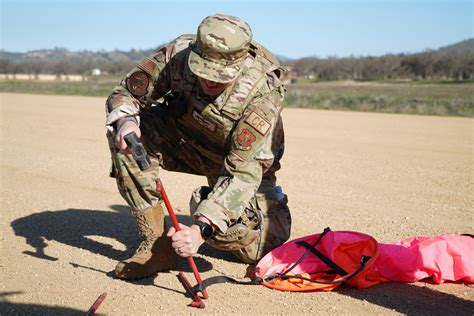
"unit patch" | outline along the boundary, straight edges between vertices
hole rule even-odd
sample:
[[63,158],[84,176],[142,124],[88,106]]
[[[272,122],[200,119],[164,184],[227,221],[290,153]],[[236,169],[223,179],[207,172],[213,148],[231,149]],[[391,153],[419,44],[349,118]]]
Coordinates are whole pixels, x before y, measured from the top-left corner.
[[209,130],[213,132],[215,132],[217,128],[217,124],[208,120],[203,116],[195,110],[193,110],[192,116],[199,124],[203,126]]
[[148,89],[149,83],[149,79],[146,73],[142,71],[134,71],[136,72],[132,73],[126,81],[127,88],[133,95],[141,97],[142,96],[146,94]]
[[258,114],[256,112],[252,111],[247,117],[245,120],[246,124],[247,123],[251,126],[258,132],[262,135],[265,136],[271,126],[271,124]]
[[235,144],[238,149],[244,150],[248,150],[251,148],[251,144],[256,140],[256,136],[251,132],[247,129],[244,129],[241,133],[234,138]]

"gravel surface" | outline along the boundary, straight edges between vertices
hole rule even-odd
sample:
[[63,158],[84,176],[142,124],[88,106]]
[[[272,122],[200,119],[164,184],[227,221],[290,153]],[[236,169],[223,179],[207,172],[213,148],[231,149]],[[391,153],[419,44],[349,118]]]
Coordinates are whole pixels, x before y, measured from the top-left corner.
[[[330,293],[290,293],[274,291],[261,286],[218,284],[208,289],[210,297],[204,310],[192,309],[174,271],[136,282],[125,282],[111,277],[116,262],[130,256],[138,243],[137,234],[128,208],[117,191],[114,180],[108,177],[110,161],[105,135],[104,98],[9,94],[1,94],[1,198],[0,315],[37,314],[84,314],[102,292],[109,294],[97,312],[110,315],[205,314],[361,314],[472,315],[474,311],[474,291],[471,286],[451,283],[439,285],[423,282],[409,284],[389,283],[362,290],[344,286]],[[292,238],[320,232],[327,226],[334,230],[352,230],[370,234],[382,243],[407,237],[448,233],[473,233],[473,119],[287,109],[283,113],[286,132],[286,151],[279,174],[279,183],[288,195],[293,217]],[[184,223],[189,222],[187,207],[190,194],[195,187],[206,183],[205,178],[162,171],[162,179],[179,218]],[[247,266],[239,263],[226,253],[204,247],[195,260],[204,278],[224,273],[239,278],[244,277]],[[185,260],[178,266],[193,280]]]

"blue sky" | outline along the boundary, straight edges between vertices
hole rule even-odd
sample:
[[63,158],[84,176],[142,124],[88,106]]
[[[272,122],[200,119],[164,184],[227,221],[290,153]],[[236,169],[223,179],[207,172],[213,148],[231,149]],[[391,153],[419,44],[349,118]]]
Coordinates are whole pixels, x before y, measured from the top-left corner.
[[24,52],[31,50],[61,47],[71,50],[121,50],[154,48],[184,33],[195,33],[198,24],[205,16],[216,13],[231,14],[245,19],[252,27],[255,39],[277,54],[291,58],[361,55],[382,55],[386,53],[417,52],[430,48],[434,49],[473,37],[473,1],[372,0],[330,1],[306,1],[290,0],[284,1],[256,0],[172,1],[64,0],[1,0],[1,48],[7,51]]

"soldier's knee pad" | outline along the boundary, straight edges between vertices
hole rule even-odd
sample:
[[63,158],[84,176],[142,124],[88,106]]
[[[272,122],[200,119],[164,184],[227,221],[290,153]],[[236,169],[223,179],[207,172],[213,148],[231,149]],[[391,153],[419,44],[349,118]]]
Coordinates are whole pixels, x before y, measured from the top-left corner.
[[273,249],[281,245],[289,239],[291,232],[291,215],[287,203],[286,194],[285,198],[278,201],[274,199],[272,195],[269,196],[262,193],[257,193],[256,198],[256,206],[263,216],[263,220],[259,230],[259,238],[249,245],[233,252],[240,260],[246,263],[252,263],[259,259]]
[[[268,197],[263,194],[257,193],[256,197],[251,201],[249,205],[237,220],[229,227],[225,233],[217,231],[216,234],[206,241],[211,246],[222,250],[235,252],[239,259],[245,262],[254,262],[256,254],[259,257],[269,251],[285,242],[289,239],[291,231],[291,217],[290,212],[287,206],[287,199],[278,201]],[[190,201],[190,211],[193,216],[200,202],[205,199],[212,190],[210,187],[202,186],[193,191]]]
[[[211,238],[206,241],[209,245],[218,249],[229,251],[240,249],[247,246],[256,240],[259,234],[257,230],[263,219],[262,215],[257,216],[255,211],[247,207],[246,209],[239,219],[236,220],[234,224],[229,227],[225,233],[218,231]],[[191,196],[190,203],[189,202],[191,216],[193,216],[202,200],[206,200],[212,188],[205,186],[201,186],[194,190]]]
[[263,215],[260,210],[256,210],[248,208],[247,207],[238,220],[234,224],[229,227],[225,233],[218,232],[206,242],[215,248],[227,251],[233,251],[245,248],[252,244],[259,238],[263,221]]
[[285,198],[279,201],[266,199],[262,196],[257,196],[257,201],[258,207],[262,210],[264,217],[262,240],[261,239],[263,252],[262,255],[286,242],[290,237],[292,220],[290,211],[287,205],[287,199],[285,194]]

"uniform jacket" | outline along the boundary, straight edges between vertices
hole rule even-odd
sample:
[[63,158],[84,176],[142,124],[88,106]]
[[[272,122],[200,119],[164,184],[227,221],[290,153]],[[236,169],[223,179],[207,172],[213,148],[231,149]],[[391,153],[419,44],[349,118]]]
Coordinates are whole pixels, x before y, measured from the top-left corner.
[[[168,114],[173,121],[182,149],[193,152],[196,165],[193,172],[206,176],[213,190],[199,205],[195,216],[205,216],[223,232],[234,222],[253,199],[257,191],[262,191],[275,185],[275,173],[280,167],[279,161],[284,150],[283,127],[280,115],[285,90],[280,80],[283,70],[276,59],[262,46],[252,41],[250,52],[244,63],[244,69],[236,82],[218,96],[212,98],[202,93],[197,77],[188,69],[187,58],[194,44],[195,35],[184,35],[160,48],[152,55],[144,59],[115,87],[106,104],[106,125],[111,131],[114,123],[123,116],[135,116],[139,122],[141,114],[150,111],[156,106],[169,108]],[[175,102],[178,98],[182,102]]]

